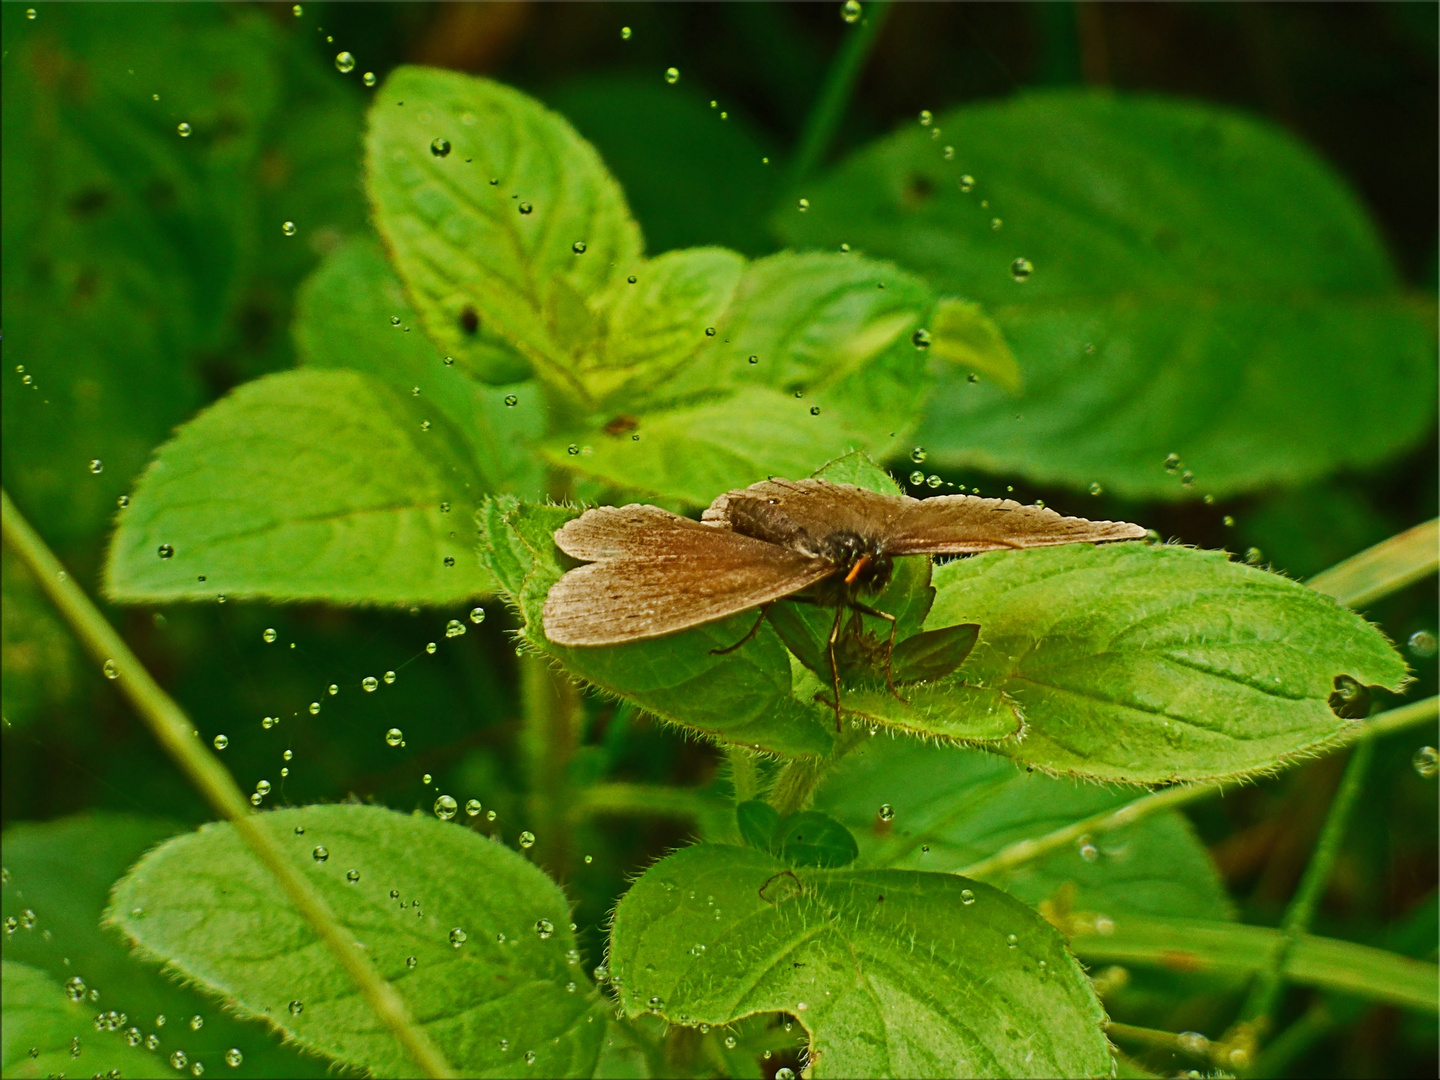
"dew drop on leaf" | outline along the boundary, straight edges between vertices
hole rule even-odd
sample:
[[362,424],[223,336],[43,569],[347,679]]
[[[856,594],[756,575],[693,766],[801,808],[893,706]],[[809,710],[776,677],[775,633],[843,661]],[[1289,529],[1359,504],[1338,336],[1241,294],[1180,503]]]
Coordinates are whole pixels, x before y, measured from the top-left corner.
[[1018,941],[1017,934],[1012,933],[1007,936],[1007,944],[1009,948],[1013,949],[1017,947]]
[[448,939],[453,948],[459,948],[465,943],[468,938],[467,934],[461,927],[455,927],[449,932]]
[[973,891],[967,888],[962,890],[960,895],[962,903],[966,906],[972,905],[975,901],[975,897]]
[[339,690],[338,684],[330,684],[327,689],[328,695],[334,696],[338,694]]
[[368,72],[368,71],[363,74],[362,78],[363,84],[367,87],[374,87],[377,82],[377,78],[374,72]]
[[803,197],[798,200],[797,207],[800,213],[807,212],[810,207],[810,203],[808,199]]
[[523,215],[530,215],[533,211],[533,207],[531,203],[527,201],[521,201],[518,205],[518,212]]
[[585,253],[587,249],[586,242],[577,240],[572,245],[572,250],[575,255],[581,255]]
[[466,633],[466,628],[464,624],[457,619],[451,619],[446,623],[445,636],[451,638],[462,636]]
[[335,56],[335,66],[338,71],[343,74],[347,74],[355,69],[356,63],[355,57],[348,51],[342,51]]
[[927,459],[928,455],[924,447],[916,446],[911,451],[909,456],[911,461],[916,464],[921,464]]
[[172,545],[165,543],[158,546],[157,551],[158,557],[163,560],[168,560],[174,556],[174,549]]
[[1091,495],[1096,496],[1103,494],[1103,486],[1097,481],[1093,481],[1088,485],[1088,490]]
[[752,365],[758,364],[759,360],[758,355],[752,354],[748,357],[748,363]]
[[809,411],[812,416],[819,416],[821,412],[820,406],[812,406]]
[[927,329],[923,328],[916,329],[911,337],[912,343],[916,349],[924,350],[929,348],[931,344],[931,336]]
[[242,1051],[238,1048],[232,1047],[225,1052],[224,1059],[227,1065],[233,1068],[237,1068],[243,1063],[244,1057]]
[[190,1029],[198,1031],[204,1026],[204,1021],[203,1016],[197,1014],[192,1016],[189,1022]]
[[523,849],[529,849],[535,844],[536,840],[535,835],[531,832],[527,830],[520,833],[518,839],[519,846]]
[[187,1054],[182,1050],[176,1050],[170,1055],[169,1060],[172,1067],[178,1070],[182,1070],[187,1064],[189,1060]]
[[412,969],[418,965],[418,958],[412,955],[406,958],[406,967]]
[[1173,474],[1178,472],[1181,464],[1181,459],[1177,453],[1172,452],[1167,455],[1164,461],[1164,466],[1167,473]]
[[894,818],[894,810],[891,804],[883,803],[879,808],[877,812],[877,817],[884,822],[891,822]]
[[347,881],[352,884],[358,883],[360,879],[360,873],[357,869],[353,869],[348,870],[345,876]]
[[180,122],[177,126],[177,131],[180,137],[189,137],[192,133],[192,126],[187,122]]
[[1229,515],[1225,515],[1222,519],[1222,523],[1226,528],[1235,526],[1235,520],[1233,516]]
[[474,624],[480,624],[484,622],[486,615],[483,607],[477,606],[470,611],[469,616],[470,621]]
[[1417,750],[1412,759],[1413,766],[1418,775],[1426,779],[1434,779],[1440,771],[1440,751],[1431,746],[1424,746]]
[[455,817],[457,809],[457,802],[451,795],[441,795],[436,800],[433,807],[435,815],[443,821],[449,821]]
[[113,680],[117,679],[119,675],[119,671],[116,662],[112,659],[107,659],[104,663],[102,668],[104,676],[108,679]]
[[303,1002],[299,1000],[291,1000],[288,1005],[288,1009],[291,1015],[298,1016],[303,1012],[304,1008]]
[[997,217],[992,217],[990,224],[992,231],[997,231],[1002,228],[1003,222],[1001,218]]
[[316,845],[312,852],[312,858],[318,863],[322,863],[328,860],[329,856],[328,849],[322,845]]
[[1422,659],[1428,659],[1435,656],[1437,651],[1437,638],[1433,632],[1426,630],[1418,630],[1408,637],[1408,648],[1415,657]]
[[506,407],[513,408],[518,405],[518,399],[516,395],[511,394],[506,396],[504,399],[504,403]]
[[479,800],[471,798],[465,804],[465,811],[468,816],[475,817],[481,813],[482,805]]
[[545,940],[552,936],[554,931],[553,923],[547,919],[541,918],[535,924],[534,928],[537,935],[541,940]]
[[431,154],[438,158],[443,158],[449,155],[451,151],[451,145],[449,141],[442,137],[436,137],[430,145]]
[[921,470],[914,470],[909,476],[910,483],[915,486],[920,486],[924,484],[925,480],[925,473]]
[[775,1080],[795,1080],[796,1075],[793,1069],[787,1066],[781,1066],[774,1074]]
[[922,109],[919,113],[918,117],[919,123],[923,126],[928,127],[932,125],[933,121],[933,115],[931,111],[927,109]]

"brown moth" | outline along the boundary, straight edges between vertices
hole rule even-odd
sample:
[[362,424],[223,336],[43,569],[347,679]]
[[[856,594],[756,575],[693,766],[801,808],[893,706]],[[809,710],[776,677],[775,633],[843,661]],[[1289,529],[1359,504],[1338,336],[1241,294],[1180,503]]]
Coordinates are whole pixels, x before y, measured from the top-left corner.
[[650,505],[592,508],[554,533],[559,550],[587,564],[566,572],[548,593],[542,616],[545,635],[560,646],[603,646],[664,636],[758,608],[762,613],[747,635],[724,651],[740,647],[758,631],[766,606],[783,598],[836,608],[828,653],[838,722],[840,693],[834,646],[846,609],[889,620],[894,644],[895,617],[862,603],[888,585],[895,556],[970,554],[995,550],[1138,539],[1146,530],[1134,524],[1062,516],[1055,511],[1005,500],[954,494],[921,500],[818,479],[790,480],[773,479],[720,495],[696,522]]

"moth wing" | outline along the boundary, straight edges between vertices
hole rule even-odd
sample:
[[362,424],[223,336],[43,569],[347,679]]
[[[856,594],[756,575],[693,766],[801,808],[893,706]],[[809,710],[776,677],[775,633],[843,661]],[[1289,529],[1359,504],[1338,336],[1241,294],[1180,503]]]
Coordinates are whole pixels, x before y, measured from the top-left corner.
[[811,478],[796,481],[773,479],[728,492],[718,497],[702,515],[702,522],[733,529],[738,519],[744,520],[746,531],[760,531],[776,543],[789,543],[789,534],[803,533],[811,537],[820,538],[838,531],[849,531],[865,537],[882,538],[893,531],[894,524],[916,500],[906,496],[882,494],[851,485]]
[[657,555],[688,552],[715,531],[692,520],[650,505],[630,504],[622,507],[601,507],[590,509],[568,522],[553,534],[557,547],[571,557],[589,562],[628,556]]
[[[654,545],[569,570],[550,590],[542,612],[543,631],[553,643],[575,646],[612,645],[662,636],[712,622],[802,590],[835,570],[829,563],[746,536],[680,519],[692,528],[678,527],[688,544],[662,527],[655,530]],[[627,544],[639,535],[626,533]],[[586,542],[583,550],[596,550]]]
[[1099,521],[1064,516],[1048,508],[1024,505],[1014,501],[963,495],[951,495],[911,501],[892,524],[892,532],[885,542],[890,554],[967,554],[995,550],[1139,539],[1145,536],[1144,528],[1127,522]]

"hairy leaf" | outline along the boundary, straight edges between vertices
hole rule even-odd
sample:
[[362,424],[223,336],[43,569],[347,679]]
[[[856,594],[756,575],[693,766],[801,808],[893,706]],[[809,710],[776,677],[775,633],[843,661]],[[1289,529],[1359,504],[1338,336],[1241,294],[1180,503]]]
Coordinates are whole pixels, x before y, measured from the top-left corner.
[[0,967],[0,978],[3,982],[3,1047],[0,1051],[0,1066],[6,1077],[50,1077],[89,1072],[99,1077],[112,1072],[124,1077],[160,1077],[174,1072],[161,1056],[127,1044],[123,1031],[96,1031],[92,1021],[96,1007],[87,1000],[73,1001],[59,982],[38,969],[6,959]]
[[[999,326],[1025,373],[1024,399],[950,373],[938,391],[919,439],[938,461],[1082,488],[1095,481],[1126,496],[1171,498],[1245,491],[1378,461],[1421,438],[1434,416],[1434,341],[1422,314],[1402,297],[1382,243],[1360,204],[1328,167],[1284,133],[1236,113],[1174,100],[1053,91],[962,108],[935,120],[957,152],[949,161],[924,129],[910,128],[872,145],[807,190],[808,214],[780,213],[773,220],[793,245],[828,246],[841,240],[927,275],[936,287],[982,303]],[[1175,452],[1196,478],[1190,489],[1162,465]]]
[[[517,853],[461,827],[375,807],[347,805],[276,811],[261,818],[409,1007],[411,1013],[461,1075],[507,1075],[526,1067],[522,1057],[530,1051],[536,1076],[591,1076],[606,1038],[605,1010],[583,976],[565,898],[553,883]],[[169,842],[142,859],[116,888],[109,916],[145,953],[162,958],[188,979],[233,1001],[240,1015],[262,1017],[303,1048],[379,1075],[409,1075],[415,1068],[266,870],[255,861],[230,824],[215,824]]]
[[791,814],[778,823],[773,839],[775,853],[793,866],[835,868],[854,862],[858,855],[858,847],[854,837],[843,824],[825,813],[813,810],[806,810]]
[[496,364],[494,351],[471,347],[480,327],[511,343],[552,384],[576,390],[570,364],[580,342],[566,332],[590,317],[589,301],[634,271],[642,256],[642,240],[619,188],[595,152],[564,119],[517,90],[493,82],[438,69],[401,66],[375,95],[367,143],[367,185],[378,225],[430,336],[461,364],[486,381],[515,381],[514,366]]
[[[1330,599],[1278,575],[1227,561],[1226,553],[1131,543],[1098,547],[1076,546],[987,554],[948,563],[936,571],[937,598],[928,621],[937,626],[972,620],[981,626],[979,643],[954,678],[1012,700],[1027,721],[1024,739],[995,745],[995,750],[1047,771],[1107,780],[1150,783],[1250,775],[1324,748],[1350,727],[1327,704],[1339,677],[1396,690],[1406,678],[1406,665],[1380,632]],[[927,733],[947,734],[942,721]]]
[[388,604],[446,603],[488,593],[494,585],[475,559],[465,527],[485,490],[468,450],[437,409],[357,372],[315,369],[281,373],[245,385],[186,425],[160,452],[142,479],[112,542],[105,575],[110,596],[128,602],[225,596]]
[[[902,740],[875,738],[848,754],[825,779],[814,805],[845,823],[860,842],[860,866],[955,872],[1023,839],[1037,837],[1075,821],[1125,804],[1138,793],[1026,773],[1007,760],[979,752]],[[1230,903],[1209,856],[1182,814],[1172,812],[1156,815],[986,880],[1032,905],[1050,901],[1050,915],[1096,918],[1126,914],[1170,914],[1209,919],[1233,917]]]
[[671,1022],[723,1024],[760,1011],[792,1013],[810,1035],[810,1059],[815,1077],[1108,1076],[1111,1058],[1101,1029],[1103,1014],[1088,981],[1053,929],[1023,905],[991,887],[951,876],[892,870],[793,870],[774,857],[750,848],[705,845],[687,848],[653,866],[623,898],[616,912],[610,954],[622,1006],[632,1016],[655,1010]]

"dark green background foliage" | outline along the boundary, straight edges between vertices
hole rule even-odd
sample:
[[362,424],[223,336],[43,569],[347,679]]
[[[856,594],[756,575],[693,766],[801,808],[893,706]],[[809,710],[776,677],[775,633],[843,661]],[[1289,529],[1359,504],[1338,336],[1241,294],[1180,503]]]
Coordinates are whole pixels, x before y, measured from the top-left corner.
[[[1107,1070],[1095,997],[1056,935],[1126,918],[1276,924],[1303,871],[1344,762],[1315,755],[1346,726],[1325,703],[1337,672],[1371,685],[1376,709],[1436,694],[1435,652],[1405,644],[1437,626],[1434,576],[1351,614],[1294,582],[1436,514],[1436,11],[1434,5],[901,4],[888,13],[825,157],[802,175],[793,160],[832,58],[856,32],[826,4],[414,4],[54,5],[4,4],[3,18],[3,474],[5,488],[116,625],[248,792],[264,780],[288,849],[352,928],[388,942],[377,961],[462,1069],[516,1071],[528,1040],[540,1073],[768,1076],[799,1064],[806,1030],[820,1075],[924,1072],[943,1059],[997,1074]],[[7,549],[3,567],[3,764],[6,1076],[71,1070],[70,1036],[84,1037],[84,1074],[169,1075],[177,1048],[215,1075],[290,1076],[407,1067],[256,867],[159,750]],[[751,616],[616,650],[564,650],[539,625],[545,591],[569,565],[548,538],[574,512],[543,500],[646,500],[685,512],[769,473],[804,476],[855,447],[869,452],[913,495],[971,490],[1144,525],[1181,543],[995,554],[901,573],[878,603],[939,652],[901,704],[861,662],[846,671],[846,707],[872,731],[818,787],[811,810],[783,816],[732,781],[714,739],[813,761],[837,745],[809,611],[788,605],[731,655]],[[1312,932],[1434,961],[1437,791],[1409,762],[1431,733],[1382,740]],[[1436,1019],[1330,989],[1292,989],[1270,1075],[1431,1076]],[[1134,967],[1125,980],[1092,964],[1106,1014],[1130,1025],[1222,1035],[1245,991],[1233,974]],[[522,730],[524,642],[604,691],[580,694],[578,744],[550,778],[573,797],[573,828],[536,822],[537,750]],[[949,875],[1015,842],[1131,801],[1145,784],[1246,775],[1260,781],[969,884]],[[526,1004],[457,1022],[471,1000],[438,974],[449,964]],[[844,955],[887,970],[887,994],[846,996]],[[158,1055],[89,1025],[97,1008],[161,1036]],[[802,965],[750,987],[753,954],[785,946]],[[1044,1026],[1043,1066],[1017,1059],[1010,1024]],[[896,491],[896,479],[846,457],[830,477]],[[210,903],[203,924],[166,912],[169,883]],[[427,819],[440,792],[484,805],[447,826]],[[1114,1040],[1162,1075],[1200,1063]],[[227,952],[263,923],[274,953]],[[970,989],[992,970],[1015,974],[993,1000]],[[100,997],[72,1004],[59,987],[78,974]],[[473,927],[463,954],[444,946],[446,926]]]

